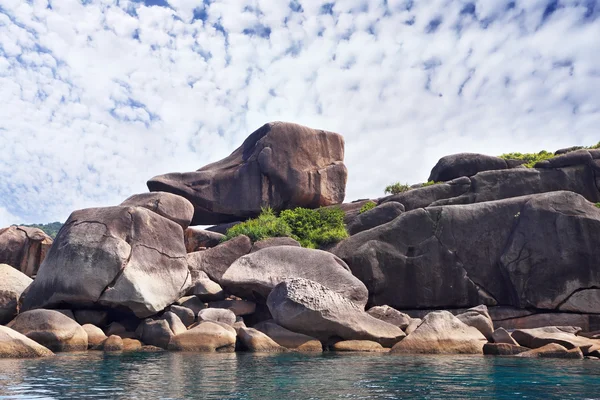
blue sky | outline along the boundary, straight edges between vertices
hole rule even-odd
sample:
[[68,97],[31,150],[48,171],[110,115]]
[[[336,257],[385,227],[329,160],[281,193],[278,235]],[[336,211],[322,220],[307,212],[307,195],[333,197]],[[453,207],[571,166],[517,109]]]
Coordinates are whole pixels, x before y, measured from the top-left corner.
[[346,163],[349,169],[347,200],[380,196],[385,185],[397,181],[412,183],[423,182],[440,156],[463,151],[497,154],[510,151],[537,151],[600,141],[600,0],[347,0],[341,1],[203,0],[0,0],[0,193],[0,224],[63,221],[73,209],[117,204],[133,193],[146,191],[145,181],[154,175],[176,171],[190,171],[228,155],[250,133],[267,121],[284,120],[342,133],[346,140]]

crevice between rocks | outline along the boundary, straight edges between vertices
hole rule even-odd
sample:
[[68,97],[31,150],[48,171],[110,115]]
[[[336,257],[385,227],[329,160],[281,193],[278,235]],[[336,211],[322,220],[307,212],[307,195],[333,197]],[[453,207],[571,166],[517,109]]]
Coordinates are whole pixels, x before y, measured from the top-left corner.
[[555,307],[555,310],[560,311],[560,307],[567,303],[575,294],[586,290],[596,289],[600,289],[600,286],[596,285],[593,285],[589,287],[580,288],[575,290],[562,301]]

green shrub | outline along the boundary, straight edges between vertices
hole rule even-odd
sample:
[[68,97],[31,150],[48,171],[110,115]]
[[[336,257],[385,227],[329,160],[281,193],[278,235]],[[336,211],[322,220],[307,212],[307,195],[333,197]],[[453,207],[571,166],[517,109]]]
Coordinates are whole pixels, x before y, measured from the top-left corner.
[[596,203],[595,202],[595,206],[598,208],[600,208],[600,202]]
[[407,184],[402,184],[398,182],[395,183],[391,185],[388,185],[385,189],[385,194],[391,194],[393,195],[409,191],[412,188]]
[[512,159],[525,161],[524,166],[528,168],[532,168],[537,162],[547,160],[556,156],[554,154],[544,150],[537,153],[508,153],[498,156],[503,159]]
[[280,237],[284,236],[291,237],[300,242],[303,247],[312,248],[317,248],[323,245],[337,242],[348,237],[344,223],[345,212],[337,206],[332,208],[322,208],[314,210],[303,208],[282,211],[277,217],[271,208],[263,209],[259,217],[246,221],[227,230],[224,240],[229,240],[240,235],[246,235],[254,242],[271,237]]
[[246,235],[254,242],[273,237],[280,237],[291,236],[292,232],[289,226],[283,221],[279,219],[271,208],[263,208],[259,217],[238,224],[227,230],[224,240],[229,240],[240,235]]
[[376,207],[377,205],[375,202],[371,201],[369,201],[363,205],[359,211],[359,214],[361,214],[372,209]]
[[303,247],[312,248],[317,248],[323,245],[334,243],[348,237],[344,223],[345,212],[340,207],[334,207],[330,208],[321,208],[316,210],[303,208],[297,208],[293,210],[285,210],[281,212],[279,218],[287,224],[291,229],[293,238],[299,241]]
[[427,182],[426,182],[422,184],[421,183],[421,187],[426,187],[438,184],[445,183],[443,182],[437,182],[433,181],[429,181]]

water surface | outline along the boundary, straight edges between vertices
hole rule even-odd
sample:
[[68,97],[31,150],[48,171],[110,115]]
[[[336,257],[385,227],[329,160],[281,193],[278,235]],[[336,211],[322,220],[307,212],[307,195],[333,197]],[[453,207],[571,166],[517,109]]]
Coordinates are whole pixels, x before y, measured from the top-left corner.
[[285,399],[385,399],[418,398],[435,399],[478,398],[511,399],[522,398],[559,399],[570,398],[585,399],[600,398],[600,361],[582,360],[547,360],[470,356],[394,356],[386,354],[265,354],[235,353],[231,354],[145,353],[104,354],[100,351],[74,354],[62,354],[49,358],[29,360],[0,360],[0,399],[19,398],[69,399],[94,398],[129,399]]

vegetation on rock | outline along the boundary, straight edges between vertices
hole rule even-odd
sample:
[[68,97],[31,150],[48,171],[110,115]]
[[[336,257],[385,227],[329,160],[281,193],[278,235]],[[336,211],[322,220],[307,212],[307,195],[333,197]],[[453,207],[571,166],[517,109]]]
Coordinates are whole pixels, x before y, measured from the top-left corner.
[[361,214],[372,209],[376,207],[377,205],[375,202],[371,201],[369,201],[363,205],[359,211],[359,214]]
[[412,188],[407,184],[402,184],[398,182],[395,183],[387,186],[384,190],[385,194],[391,194],[393,195],[409,191]]
[[43,231],[48,235],[54,239],[56,236],[58,232],[63,225],[62,223],[58,222],[51,222],[53,223],[43,224],[39,224],[21,225],[27,227],[37,228]]
[[277,216],[271,208],[264,208],[258,218],[248,220],[229,229],[224,240],[228,240],[240,235],[246,235],[254,242],[271,237],[291,237],[299,242],[305,248],[315,248],[340,241],[348,236],[344,224],[344,211],[338,207],[311,209],[302,208],[298,207],[292,210],[284,210]]
[[[506,153],[499,156],[499,157],[506,160],[511,159],[516,160],[520,160],[525,161],[524,166],[528,168],[533,168],[536,163],[542,161],[550,159],[555,157],[559,155],[543,150],[537,153],[518,153],[520,152]],[[600,149],[600,141],[597,144],[589,146],[575,146],[569,149],[566,153],[573,151],[584,149],[590,150],[593,149]]]

